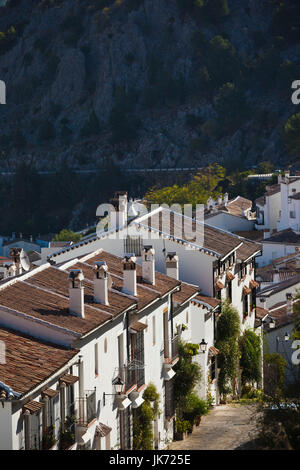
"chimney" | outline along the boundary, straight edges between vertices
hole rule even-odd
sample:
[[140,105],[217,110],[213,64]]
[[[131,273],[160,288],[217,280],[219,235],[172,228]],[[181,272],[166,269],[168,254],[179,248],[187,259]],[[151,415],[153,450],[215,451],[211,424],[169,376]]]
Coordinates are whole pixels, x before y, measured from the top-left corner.
[[259,301],[259,307],[262,307],[260,308],[266,309],[267,307],[266,303],[266,299],[262,297],[258,299]]
[[10,277],[14,277],[16,275],[17,269],[16,264],[13,262],[8,262],[4,264],[5,271],[4,278]]
[[123,291],[128,294],[133,296],[137,296],[137,284],[136,263],[136,259],[135,254],[125,254],[123,260],[123,270],[124,282]]
[[268,229],[264,229],[263,232],[263,238],[266,239],[270,238],[270,230]]
[[287,315],[289,315],[289,316],[293,314],[293,298],[291,293],[286,293],[286,299],[287,311]]
[[273,282],[276,283],[280,282],[280,274],[278,270],[277,270],[273,272]]
[[179,260],[177,255],[176,252],[169,252],[166,257],[166,273],[168,276],[173,278],[177,280],[179,279]]
[[224,201],[223,201],[225,205],[229,202],[228,201],[229,196],[227,191],[224,195]]
[[83,283],[84,277],[81,269],[74,269],[69,272],[69,301],[70,303],[69,308],[70,314],[72,314],[83,318],[85,317],[84,312],[84,287]]
[[95,262],[94,265],[94,302],[99,303],[106,305],[109,305],[108,298],[108,267],[105,261],[101,262]]
[[142,274],[143,280],[153,285],[155,285],[155,251],[153,247],[149,245],[143,247],[142,256]]
[[23,253],[23,248],[13,247],[11,248],[10,249],[10,257],[13,261],[15,265],[16,269],[15,274],[18,275],[22,274],[21,255],[22,251]]
[[222,203],[222,199],[223,201],[222,196],[221,194],[220,194],[217,199],[217,205],[221,205]]
[[111,199],[110,202],[114,207],[114,211],[112,211],[110,215],[111,217],[111,225],[116,229],[121,229],[126,226],[127,218],[127,211],[128,207],[127,192],[117,191],[119,192],[115,192],[114,198]]

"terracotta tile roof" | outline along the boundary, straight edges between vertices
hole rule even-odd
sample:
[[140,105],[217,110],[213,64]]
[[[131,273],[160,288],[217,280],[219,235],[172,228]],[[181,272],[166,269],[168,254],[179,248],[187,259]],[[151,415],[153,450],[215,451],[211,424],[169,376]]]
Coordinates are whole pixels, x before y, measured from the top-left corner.
[[201,294],[198,294],[195,299],[201,302],[203,302],[211,306],[212,307],[216,307],[221,304],[221,300],[217,299],[213,297],[206,296]]
[[212,345],[209,349],[209,351],[210,355],[215,356],[217,356],[219,354],[219,350],[213,346]]
[[79,378],[80,377],[69,374],[66,374],[61,377],[60,376],[59,382],[68,385],[72,385],[76,383],[79,379]]
[[181,285],[181,289],[179,292],[175,292],[173,295],[173,300],[178,303],[182,304],[189,300],[192,297],[196,296],[199,290],[198,287],[189,284],[183,283]]
[[100,325],[111,319],[111,315],[103,311],[105,307],[101,305],[101,310],[92,308],[88,305],[85,305],[85,319],[69,314],[69,297],[58,296],[56,292],[50,292],[42,291],[33,286],[40,280],[40,274],[47,275],[49,272],[49,277],[56,280],[62,274],[67,278],[67,273],[61,273],[55,268],[48,268],[43,271],[28,279],[25,284],[23,281],[19,281],[0,290],[0,305],[7,307],[40,319],[45,320],[55,325],[66,328],[81,334],[85,334]]
[[245,261],[262,249],[261,244],[256,242],[250,241],[246,239],[240,237],[240,241],[244,241],[243,242],[242,246],[237,249],[236,253],[237,259],[242,260],[240,261]]
[[55,390],[50,388],[48,389],[43,390],[42,395],[45,396],[50,397],[48,398],[53,398],[59,395],[59,390]]
[[[277,303],[276,304],[269,308],[269,316],[275,320],[275,329],[280,328],[293,322],[294,320],[294,316],[293,314],[288,312],[288,307],[286,301],[281,302]],[[293,306],[296,305],[294,301]]]
[[[201,248],[222,257],[226,255],[239,246],[241,242],[238,237],[234,236],[228,232],[212,227],[207,224],[203,224],[192,219],[185,219],[182,214],[176,213],[163,209],[142,220],[137,220],[136,224],[141,225],[158,230],[160,232],[164,232],[178,240],[182,240],[193,243],[196,242],[195,237],[191,230],[195,231],[199,227],[199,239],[202,235],[203,228],[204,226],[204,239],[202,244],[197,244]],[[169,228],[167,225],[170,219]]]
[[253,241],[260,241],[263,239],[263,235],[262,231],[258,230],[254,230],[250,231],[240,231],[232,232],[235,234],[239,236],[247,239]]
[[238,216],[242,216],[242,210],[252,209],[252,201],[247,199],[240,196],[237,196],[236,198],[228,202],[225,208],[230,214]]
[[251,289],[254,288],[258,287],[259,286],[258,282],[255,281],[251,279],[249,285]]
[[47,379],[71,360],[78,352],[77,350],[54,346],[40,340],[34,339],[22,333],[0,327],[0,340],[4,342],[6,350],[6,364],[0,364],[0,380],[14,391],[23,395],[30,391]]
[[275,184],[266,187],[266,191],[263,196],[260,197],[255,200],[255,203],[259,205],[264,206],[265,204],[265,197],[270,196],[271,196],[280,192],[280,184]]
[[[169,292],[181,285],[181,281],[178,281],[161,273],[157,272],[155,274],[155,285],[151,285],[143,280],[142,275],[142,268],[140,265],[136,265],[137,275],[137,293],[138,295],[136,300],[138,309],[140,310],[144,308],[153,301],[165,295]],[[117,291],[122,292],[123,284],[123,271],[122,258],[116,256],[106,252],[102,252],[87,260],[83,263],[79,262],[76,266],[82,268],[85,278],[92,280],[94,274],[92,269],[95,261],[106,261],[109,273],[112,275],[113,287]]]
[[259,319],[260,320],[262,320],[269,312],[269,310],[261,307],[256,307],[255,312],[255,317]]
[[34,414],[38,412],[43,408],[45,404],[43,402],[33,401],[29,401],[29,402],[23,405],[23,413],[24,411],[28,411],[31,413],[29,414]]
[[226,271],[226,278],[229,280],[233,280],[235,277],[235,275],[229,271]]
[[298,275],[291,278],[281,282],[274,284],[263,289],[257,292],[257,296],[260,296],[269,297],[276,293],[281,291],[287,288],[295,285],[299,283],[300,283],[300,275]]
[[130,329],[134,330],[134,331],[138,332],[142,331],[147,328],[147,325],[141,322],[135,322],[129,325]]
[[96,427],[96,431],[95,432],[96,436],[104,437],[110,433],[112,429],[112,428],[100,422],[99,423]]
[[216,288],[220,290],[224,288],[224,284],[220,281],[218,281],[220,280],[216,281]]
[[243,294],[246,295],[247,295],[251,293],[251,289],[245,286],[243,288]]
[[263,240],[262,243],[278,243],[297,244],[297,246],[300,242],[300,234],[299,234],[295,232],[290,228],[289,228],[276,233],[268,238]]
[[255,201],[256,205],[263,206],[266,204],[265,197],[266,196],[262,196],[258,198]]

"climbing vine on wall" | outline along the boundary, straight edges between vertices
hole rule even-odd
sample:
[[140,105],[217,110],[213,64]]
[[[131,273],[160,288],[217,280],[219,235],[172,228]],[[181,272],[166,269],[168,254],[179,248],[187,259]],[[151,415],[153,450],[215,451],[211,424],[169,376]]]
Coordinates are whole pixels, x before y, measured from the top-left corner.
[[159,405],[160,397],[158,393],[154,384],[150,383],[144,391],[143,396],[144,401],[140,408],[135,413],[133,417],[133,450],[153,450],[153,421],[159,416],[160,412]]

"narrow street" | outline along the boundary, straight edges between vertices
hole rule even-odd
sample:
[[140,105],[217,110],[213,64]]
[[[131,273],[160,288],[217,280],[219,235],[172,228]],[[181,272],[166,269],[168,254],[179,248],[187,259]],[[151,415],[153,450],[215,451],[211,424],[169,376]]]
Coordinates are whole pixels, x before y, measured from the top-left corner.
[[195,429],[193,433],[188,435],[186,439],[182,441],[175,441],[169,445],[169,450],[242,450],[248,444],[247,449],[255,434],[256,425],[255,422],[255,414],[256,406],[242,405],[235,404],[233,405],[221,405],[215,408],[207,415],[202,417],[200,426]]

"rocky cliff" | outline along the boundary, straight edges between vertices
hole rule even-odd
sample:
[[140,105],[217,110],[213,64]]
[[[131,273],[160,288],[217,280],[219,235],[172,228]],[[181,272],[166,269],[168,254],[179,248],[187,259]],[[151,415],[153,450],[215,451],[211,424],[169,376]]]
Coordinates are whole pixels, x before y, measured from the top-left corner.
[[19,159],[35,161],[39,168],[54,168],[63,160],[76,167],[101,167],[111,161],[127,167],[184,166],[202,165],[216,160],[227,165],[254,165],[261,160],[288,161],[282,137],[282,128],[287,119],[297,109],[291,102],[291,81],[298,79],[300,51],[297,19],[300,9],[296,1],[255,0],[75,0],[10,0],[0,11],[0,78],[7,83],[7,105],[0,107],[0,168],[14,167]]

